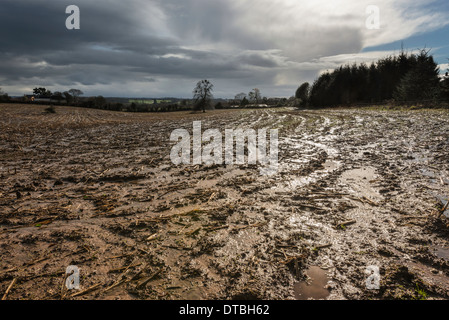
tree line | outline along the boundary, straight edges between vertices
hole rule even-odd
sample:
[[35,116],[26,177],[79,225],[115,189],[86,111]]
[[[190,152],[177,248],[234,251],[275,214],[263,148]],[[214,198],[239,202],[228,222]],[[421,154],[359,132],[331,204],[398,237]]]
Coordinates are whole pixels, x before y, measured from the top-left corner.
[[[439,68],[433,57],[428,50],[423,49],[413,55],[403,51],[398,55],[386,57],[368,65],[364,63],[341,66],[331,72],[327,71],[319,76],[312,84],[304,83],[296,90],[294,98],[281,100],[262,98],[259,89],[254,89],[247,95],[243,93],[236,95],[234,101],[229,101],[229,108],[233,103],[241,106],[262,103],[274,106],[291,105],[291,100],[296,107],[321,107],[344,106],[367,104],[384,104],[390,102],[404,104],[426,102],[435,103],[443,101],[449,102],[449,76],[447,71],[445,76],[441,77]],[[210,108],[222,108],[226,107],[220,102],[213,106],[213,84],[208,80],[200,80],[193,90],[193,101],[192,105],[185,100],[181,103],[152,106],[134,104],[126,105],[108,102],[103,96],[85,98],[81,99],[82,91],[77,89],[53,93],[45,88],[38,87],[33,90],[34,97],[40,99],[49,99],[60,103],[64,101],[66,105],[94,108],[118,111],[145,112],[161,112],[187,110],[191,109],[204,111]],[[0,102],[12,101],[10,97],[0,89]]]
[[79,100],[80,96],[84,94],[81,90],[77,89],[71,89],[67,91],[62,92],[56,91],[53,93],[49,90],[43,87],[37,87],[33,89],[33,94],[35,98],[42,99],[48,99],[56,101],[61,104],[61,101],[65,100],[67,105],[76,104],[80,101]]
[[383,104],[389,102],[404,104],[425,102],[434,103],[442,101],[449,102],[449,78],[447,72],[445,77],[441,78],[439,74],[439,68],[433,57],[428,50],[424,49],[415,54],[409,54],[402,51],[399,55],[386,57],[368,65],[364,63],[341,66],[331,72],[326,72],[320,75],[311,86],[307,83],[302,84],[295,93],[297,107],[321,107],[344,106],[367,104]]

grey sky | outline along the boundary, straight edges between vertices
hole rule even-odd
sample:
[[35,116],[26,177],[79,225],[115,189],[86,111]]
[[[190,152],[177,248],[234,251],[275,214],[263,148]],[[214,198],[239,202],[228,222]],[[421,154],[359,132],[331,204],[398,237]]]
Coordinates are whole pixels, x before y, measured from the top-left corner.
[[[150,97],[172,96],[189,98],[196,81],[207,78],[215,84],[215,97],[231,97],[240,92],[248,92],[257,86],[264,96],[291,96],[296,88],[304,81],[312,82],[321,71],[349,62],[371,61],[391,53],[388,49],[362,53],[364,48],[379,46],[443,28],[449,23],[447,4],[438,0],[406,1],[375,0],[381,11],[381,29],[369,31],[366,27],[366,8],[373,1],[357,0],[314,1],[292,0],[133,0],[124,1],[98,0],[63,1],[58,0],[1,0],[0,15],[0,34],[3,44],[0,49],[0,87],[11,95],[30,93],[34,87],[41,86],[60,91],[76,88],[82,89],[87,95]],[[65,26],[67,5],[77,5],[81,12],[81,30],[67,30]]]

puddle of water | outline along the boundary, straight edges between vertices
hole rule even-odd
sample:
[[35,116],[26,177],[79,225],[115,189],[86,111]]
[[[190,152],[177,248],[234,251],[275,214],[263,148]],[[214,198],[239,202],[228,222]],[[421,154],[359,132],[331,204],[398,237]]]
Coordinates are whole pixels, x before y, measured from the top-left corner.
[[287,182],[288,186],[293,189],[295,189],[299,187],[302,187],[311,183],[315,181],[315,179],[311,177],[300,177],[302,178],[294,179],[292,180]]
[[314,221],[314,220],[303,215],[292,215],[288,220],[289,224],[292,228],[301,229],[305,227],[316,229],[322,229],[320,230],[329,229],[321,223],[319,222]]
[[420,169],[422,175],[432,178],[436,178],[436,174],[431,170],[423,168]]
[[364,196],[372,199],[373,200],[380,199],[380,196],[376,190],[371,185],[370,181],[376,180],[378,176],[377,176],[375,168],[369,167],[364,167],[362,168],[349,170],[344,172],[339,179],[340,183],[344,184],[349,186],[352,191],[359,196]]
[[299,164],[304,164],[308,162],[309,160],[305,157],[301,159],[293,159],[289,160],[290,163]]
[[306,272],[309,278],[311,278],[309,282],[303,281],[295,283],[294,287],[295,297],[297,300],[301,300],[316,299],[314,300],[324,299],[328,297],[330,293],[325,287],[329,279],[326,273],[326,271],[316,266],[311,266]]
[[342,174],[342,178],[348,180],[366,180],[368,181],[373,180],[377,178],[377,176],[375,172],[375,169],[370,167],[366,167],[362,168],[349,170],[345,172]]
[[209,189],[215,187],[219,181],[218,179],[212,179],[208,180],[202,180],[198,181],[197,186],[198,188],[203,189]]
[[329,156],[335,156],[339,154],[338,150],[334,148],[328,146],[324,144],[317,143],[313,141],[307,140],[303,140],[303,143],[311,145],[324,150],[325,151],[326,151]]
[[284,192],[311,184],[317,180],[317,178],[321,177],[337,169],[341,166],[340,162],[330,160],[326,160],[323,164],[323,170],[318,170],[312,173],[306,177],[300,177],[292,179],[288,181],[284,181],[272,187],[271,189]]
[[324,164],[323,165],[325,170],[328,171],[332,171],[338,168],[340,164],[341,163],[339,163],[335,161],[330,160],[326,160]]
[[234,170],[231,166],[231,170],[226,172],[221,175],[222,176],[211,178],[212,179],[199,180],[196,184],[197,187],[201,189],[208,189],[216,187],[217,184],[222,181],[234,178],[241,176],[244,176],[248,173],[244,170],[235,168]]
[[429,157],[413,152],[412,151],[411,155],[413,158],[407,161],[410,161],[412,163],[424,164],[429,162]]
[[434,250],[435,250],[435,254],[438,258],[442,258],[446,260],[447,261],[449,261],[449,248],[439,247],[435,247]]

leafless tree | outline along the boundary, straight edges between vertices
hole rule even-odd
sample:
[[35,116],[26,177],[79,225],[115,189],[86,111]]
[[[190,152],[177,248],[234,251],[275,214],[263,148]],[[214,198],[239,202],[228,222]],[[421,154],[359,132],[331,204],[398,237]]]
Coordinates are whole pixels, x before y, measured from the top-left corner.
[[204,113],[206,109],[210,104],[213,97],[212,93],[213,89],[213,84],[208,80],[202,80],[197,83],[197,84],[193,92],[194,95],[193,98],[195,101],[195,109],[199,110],[202,109]]

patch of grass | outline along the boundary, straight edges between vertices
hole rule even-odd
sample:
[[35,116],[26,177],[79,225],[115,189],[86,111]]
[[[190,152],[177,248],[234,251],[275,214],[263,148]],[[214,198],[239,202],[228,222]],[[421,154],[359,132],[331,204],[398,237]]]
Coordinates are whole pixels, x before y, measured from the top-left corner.
[[427,300],[428,296],[428,295],[425,291],[425,290],[420,288],[418,284],[416,284],[416,288],[415,289],[416,295],[415,299],[418,300]]

